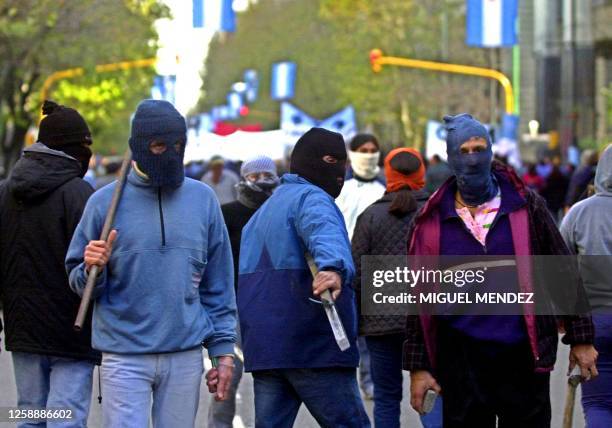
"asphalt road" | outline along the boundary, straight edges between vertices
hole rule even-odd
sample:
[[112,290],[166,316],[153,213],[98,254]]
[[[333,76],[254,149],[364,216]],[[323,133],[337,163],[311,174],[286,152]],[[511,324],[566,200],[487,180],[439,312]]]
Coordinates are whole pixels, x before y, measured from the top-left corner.
[[[551,397],[553,418],[552,423],[552,428],[560,428],[561,424],[566,390],[566,379],[568,347],[560,344],[559,358],[557,366],[551,377]],[[237,399],[237,415],[234,420],[234,428],[254,427],[252,377],[246,373],[242,379]],[[16,405],[16,391],[11,358],[9,353],[3,349],[0,355],[0,407]],[[96,428],[102,426],[101,407],[97,402],[98,388],[96,369],[89,423],[89,427]],[[409,401],[405,398],[402,403],[402,427],[411,428],[421,427],[417,414],[410,408]],[[205,427],[210,395],[207,391],[203,381],[196,427]],[[294,426],[298,428],[314,428],[318,425],[303,406]],[[574,428],[584,428],[581,406],[577,404],[575,413]],[[365,401],[368,415],[372,416],[373,402]],[[406,397],[409,386],[408,376],[404,376],[405,395]],[[0,427],[8,427],[16,425],[7,423],[0,423]],[[576,402],[580,403],[580,391],[578,391]]]

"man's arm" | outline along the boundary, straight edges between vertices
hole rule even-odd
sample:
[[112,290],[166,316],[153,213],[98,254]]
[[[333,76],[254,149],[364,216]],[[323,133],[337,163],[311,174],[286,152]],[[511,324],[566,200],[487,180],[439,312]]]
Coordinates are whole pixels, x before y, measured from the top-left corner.
[[207,258],[207,264],[200,287],[200,301],[212,321],[214,328],[214,334],[203,342],[211,357],[216,357],[233,354],[234,343],[236,342],[236,303],[234,288],[234,276],[232,255],[230,242],[219,204],[211,193],[211,201],[209,207],[209,220]]
[[[88,273],[87,265],[84,259],[85,249],[91,241],[98,240],[102,227],[101,211],[97,205],[99,198],[93,198],[88,201],[82,216],[75,230],[67,252],[65,263],[67,272],[69,276],[69,284],[71,289],[81,297],[87,281]],[[106,285],[107,275],[107,268],[101,270],[96,281],[92,297],[95,299],[101,295]]]
[[332,271],[340,275],[342,285],[352,286],[351,282],[354,275],[354,268],[351,251],[345,224],[340,212],[331,198],[323,192],[311,192],[305,196],[299,205],[295,220],[296,230],[307,250],[312,256],[320,274],[326,271]]
[[[569,360],[570,371],[576,365],[580,366],[582,376],[586,379],[597,376],[596,362],[598,354],[593,345],[595,332],[591,316],[586,314],[582,314],[584,307],[588,307],[588,299],[584,290],[579,272],[575,271],[571,276],[578,282],[576,292],[578,314],[559,317],[565,330],[562,342],[571,346]],[[572,229],[572,221],[570,217],[562,228],[567,234],[567,242],[557,228],[542,199],[535,194],[532,213],[532,222],[538,225],[539,230],[536,235],[539,241],[540,254],[568,256],[574,252],[575,246]],[[567,243],[573,244],[569,249]]]

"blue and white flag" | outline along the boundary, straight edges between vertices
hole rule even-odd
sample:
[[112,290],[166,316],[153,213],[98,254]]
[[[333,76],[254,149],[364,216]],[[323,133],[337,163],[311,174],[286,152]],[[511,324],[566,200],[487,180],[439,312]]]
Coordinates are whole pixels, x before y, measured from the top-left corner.
[[205,134],[213,131],[214,127],[214,122],[210,114],[206,113],[204,113],[199,115],[199,120],[197,130],[198,135],[201,134]]
[[234,32],[236,29],[236,21],[235,12],[232,7],[232,0],[193,0],[193,28],[207,28],[215,31]]
[[517,33],[518,0],[466,0],[467,13],[466,14],[466,45],[482,47],[508,47],[516,44],[518,40]]
[[281,105],[281,109],[280,128],[291,136],[299,137],[309,130],[311,128],[317,125],[317,120],[291,104],[287,102],[283,102]]
[[247,86],[245,97],[247,102],[251,104],[255,102],[257,98],[259,86],[259,80],[257,71],[253,69],[247,69],[244,73],[243,79]]
[[286,100],[294,97],[297,65],[293,62],[282,62],[273,64],[272,70],[271,91],[271,98],[275,100]]
[[432,120],[427,121],[426,136],[426,157],[429,161],[434,155],[438,155],[441,159],[445,160],[447,159],[446,144],[446,138],[447,134],[446,129],[443,123]]
[[519,141],[519,127],[520,119],[519,115],[507,114],[502,115],[502,121],[500,133],[500,137],[493,146],[493,152],[497,155],[506,157],[508,159],[508,163],[515,168],[521,168],[522,164],[521,159],[518,141]]
[[234,112],[229,106],[225,105],[217,106],[212,108],[210,113],[213,121],[215,122],[229,120],[234,119],[238,117],[238,112]]
[[169,75],[167,76],[155,76],[153,86],[151,90],[151,98],[157,100],[164,100],[174,104],[175,100],[176,75]]
[[356,122],[355,111],[352,106],[348,106],[326,119],[320,122],[318,126],[325,129],[342,134],[345,140],[352,138],[357,132],[357,126]]
[[229,108],[237,112],[239,112],[244,103],[243,104],[243,99],[241,95],[239,93],[232,91],[227,96],[227,104]]

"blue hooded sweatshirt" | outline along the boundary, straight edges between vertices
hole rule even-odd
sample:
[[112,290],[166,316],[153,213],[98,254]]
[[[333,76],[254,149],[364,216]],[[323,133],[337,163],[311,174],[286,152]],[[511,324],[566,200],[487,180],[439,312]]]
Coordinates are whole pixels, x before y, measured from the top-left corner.
[[[110,260],[98,278],[94,291],[92,338],[93,347],[101,351],[124,354],[144,354],[182,351],[205,345],[211,356],[232,353],[236,337],[236,317],[232,259],[230,243],[219,205],[212,190],[204,184],[188,178],[176,189],[155,187],[131,170],[117,212],[113,228],[118,230]],[[71,288],[81,296],[87,279],[83,257],[84,248],[90,240],[98,239],[117,182],[112,182],[92,195],[75,232],[67,254],[66,263]]]
[[[238,293],[239,314],[246,371],[290,368],[357,367],[358,353],[355,342],[357,329],[355,294],[351,284],[354,273],[351,248],[343,218],[332,197],[323,190],[296,174],[284,174],[279,187],[254,215],[243,229],[240,254]],[[306,250],[311,254],[319,270],[333,270],[340,274],[343,282],[341,295],[335,302],[351,346],[344,353],[338,348],[322,305],[311,301],[313,280],[305,258]]]

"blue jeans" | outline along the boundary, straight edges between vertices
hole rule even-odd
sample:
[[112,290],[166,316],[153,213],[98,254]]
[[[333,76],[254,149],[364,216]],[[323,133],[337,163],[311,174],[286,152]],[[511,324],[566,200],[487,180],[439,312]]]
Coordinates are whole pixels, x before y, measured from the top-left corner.
[[[384,428],[399,428],[401,412],[400,405],[403,394],[402,351],[404,338],[400,333],[380,336],[367,336],[366,341],[370,354],[372,380],[374,384],[374,417],[375,427]],[[442,410],[441,397],[438,397],[433,410],[428,414],[421,417],[421,422],[425,428],[442,428]]]
[[373,386],[373,382],[371,374],[371,369],[370,354],[364,337],[360,336],[357,339],[357,344],[360,356],[359,371],[359,384],[362,390],[367,394],[367,393],[371,394],[371,390]]
[[171,353],[134,355],[103,353],[101,371],[103,399],[102,403],[103,423],[104,428],[148,428],[151,412],[153,428],[194,427],[197,412],[203,367],[202,349],[199,347],[192,350]]
[[12,356],[17,389],[18,407],[23,409],[28,408],[68,409],[72,411],[72,419],[33,423],[26,422],[18,424],[18,428],[41,427],[86,427],[91,400],[94,364],[85,360],[80,360],[28,353],[12,352]]
[[593,380],[582,384],[582,400],[587,428],[607,428],[612,426],[612,315],[601,315],[593,314],[593,321],[595,328],[595,347],[599,353],[597,363],[597,368],[600,375]]
[[253,372],[254,383],[256,428],[292,428],[301,403],[305,405],[317,422],[324,428],[369,428],[370,424],[361,399],[356,377],[356,370],[351,368],[318,368],[314,369],[282,369],[259,371]]

